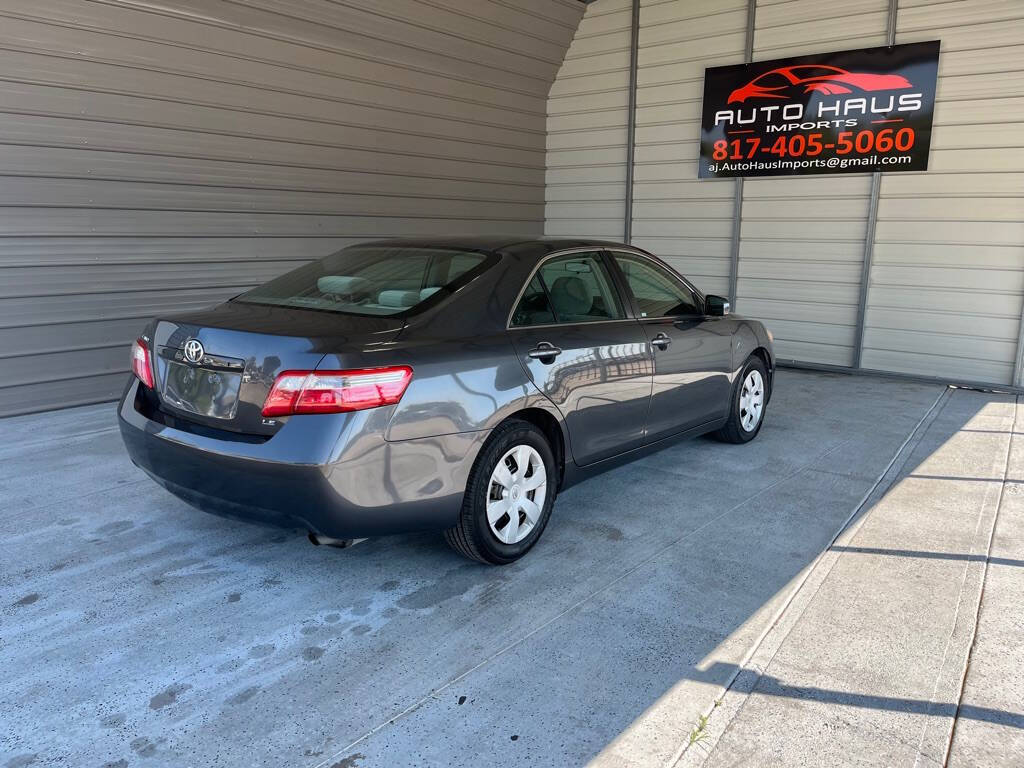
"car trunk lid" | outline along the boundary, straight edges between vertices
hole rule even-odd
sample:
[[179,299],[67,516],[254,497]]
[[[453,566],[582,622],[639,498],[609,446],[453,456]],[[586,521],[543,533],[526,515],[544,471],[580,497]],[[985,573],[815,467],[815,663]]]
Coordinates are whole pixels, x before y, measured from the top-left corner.
[[275,378],[286,370],[315,370],[325,354],[332,353],[332,361],[352,359],[352,367],[360,366],[364,350],[395,339],[404,325],[401,319],[377,316],[364,316],[237,302],[229,302],[209,310],[157,319],[152,338],[156,384],[162,409],[176,417],[218,429],[269,437],[280,427],[286,417],[264,418],[261,410]]

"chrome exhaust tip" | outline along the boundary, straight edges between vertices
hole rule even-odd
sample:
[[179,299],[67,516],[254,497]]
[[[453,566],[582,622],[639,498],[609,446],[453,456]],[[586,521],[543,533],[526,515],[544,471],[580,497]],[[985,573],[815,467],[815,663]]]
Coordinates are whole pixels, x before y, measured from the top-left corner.
[[308,537],[311,543],[315,546],[329,546],[339,548],[349,548],[361,542],[366,540],[366,538],[350,539],[340,539],[328,537],[309,531]]

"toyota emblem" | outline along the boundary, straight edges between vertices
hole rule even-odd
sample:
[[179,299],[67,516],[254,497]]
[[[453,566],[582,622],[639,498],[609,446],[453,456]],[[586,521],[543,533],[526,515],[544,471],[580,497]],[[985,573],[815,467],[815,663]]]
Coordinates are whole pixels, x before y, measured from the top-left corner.
[[196,339],[188,339],[183,346],[183,353],[186,360],[191,363],[200,363],[204,357],[205,353],[204,348],[200,341]]

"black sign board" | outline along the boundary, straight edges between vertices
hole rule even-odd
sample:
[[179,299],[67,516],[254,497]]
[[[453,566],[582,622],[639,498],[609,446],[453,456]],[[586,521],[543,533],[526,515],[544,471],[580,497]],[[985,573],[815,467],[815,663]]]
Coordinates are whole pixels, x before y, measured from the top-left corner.
[[918,171],[927,170],[940,41],[925,42],[797,57],[706,69],[705,76],[699,163],[699,178],[791,175],[880,171]]

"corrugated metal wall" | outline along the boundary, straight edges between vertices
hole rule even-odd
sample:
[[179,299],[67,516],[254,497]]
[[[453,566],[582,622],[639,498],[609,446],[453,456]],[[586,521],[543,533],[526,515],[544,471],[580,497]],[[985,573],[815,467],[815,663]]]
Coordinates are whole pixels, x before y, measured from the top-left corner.
[[[640,9],[632,243],[658,253],[684,271],[705,291],[726,293],[728,285],[734,183],[728,181],[696,182],[696,163],[704,67],[743,61],[747,0],[641,0]],[[589,5],[551,91],[548,107],[548,126],[546,235],[623,238],[625,216],[631,0],[598,0]]]
[[[1019,386],[1021,323],[1024,281],[1024,5],[1018,0],[899,0],[895,42],[942,39],[939,86],[929,172],[882,174],[861,364],[863,368]],[[669,259],[707,292],[729,293],[734,181],[696,181],[697,136],[704,67],[742,61],[747,19],[746,0],[641,0],[640,12],[633,222],[633,242]],[[737,311],[763,319],[775,331],[778,357],[799,362],[847,366],[855,365],[858,315],[870,205],[871,174],[747,180],[743,186],[737,281]],[[582,130],[614,103],[618,133],[596,153],[558,132],[561,98],[549,102],[548,233],[617,236],[623,231],[628,69],[605,83],[599,99],[584,88],[574,90],[573,127]],[[890,0],[757,0],[752,44],[754,60],[885,44]],[[566,71],[591,43],[582,35],[588,20],[614,16],[619,64],[628,63],[629,8],[627,0],[598,0],[589,9],[551,93],[571,88]],[[618,186],[590,187],[583,183],[613,168]],[[570,154],[575,178],[559,167]],[[577,66],[571,80],[588,77]]]
[[1020,0],[965,0],[953,3],[934,0],[900,0],[897,28],[897,43],[942,39],[932,146],[927,174],[883,174],[872,276],[868,298],[863,364],[868,367],[1000,383],[1013,382],[1024,291],[1024,3]]
[[696,181],[704,68],[743,62],[747,0],[695,0],[683,4],[670,0],[643,0],[640,7],[633,221],[633,244],[659,254],[690,277],[704,292],[728,294],[734,194],[735,184],[730,180]]
[[600,0],[588,5],[550,92],[547,108],[547,155],[545,233],[554,236],[583,236],[619,239],[623,238],[626,174],[626,137],[631,31],[631,0]]
[[[869,174],[748,179],[744,185],[736,310],[766,320],[776,336],[776,355],[784,359],[848,366],[853,364],[861,277],[871,181]],[[753,53],[755,61],[823,51],[885,45],[888,0],[848,0],[840,5],[817,0],[757,1]]]
[[544,214],[546,96],[584,7],[575,0],[112,0],[6,0],[0,8],[0,415],[114,398],[123,384],[128,345],[146,318],[158,312],[207,305],[353,240],[381,236],[465,232],[541,233]]

